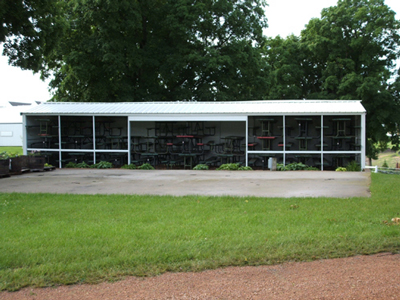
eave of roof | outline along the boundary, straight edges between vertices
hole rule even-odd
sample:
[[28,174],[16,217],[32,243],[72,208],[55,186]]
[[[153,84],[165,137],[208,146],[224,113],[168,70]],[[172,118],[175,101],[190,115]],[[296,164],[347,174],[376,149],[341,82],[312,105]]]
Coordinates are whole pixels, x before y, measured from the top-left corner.
[[281,114],[322,114],[345,113],[362,114],[366,112],[360,100],[271,100],[267,101],[247,101],[225,102],[134,102],[112,103],[103,103],[63,102],[47,102],[37,106],[28,109],[21,113],[26,115],[35,114],[70,115],[122,115],[169,114],[236,114],[240,115]]

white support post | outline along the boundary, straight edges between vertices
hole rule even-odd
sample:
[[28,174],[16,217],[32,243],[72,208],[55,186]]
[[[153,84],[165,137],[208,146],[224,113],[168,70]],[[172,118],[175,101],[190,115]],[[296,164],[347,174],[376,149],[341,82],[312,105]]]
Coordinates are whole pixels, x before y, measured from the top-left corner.
[[321,149],[320,147],[321,151],[321,171],[325,170],[324,169],[323,158],[324,146],[323,148],[324,142],[324,115],[321,115],[321,133],[320,131],[321,137]]
[[26,116],[24,113],[22,117],[23,121],[23,128],[22,132],[23,136],[22,138],[23,146],[23,154],[26,155],[27,155],[27,137]]
[[92,119],[92,134],[93,140],[92,138],[93,142],[93,164],[96,164],[96,140],[95,123],[95,117],[93,114]]
[[286,165],[286,117],[287,116],[283,115],[283,127],[282,125],[283,129],[283,165]]
[[248,120],[248,116],[246,116],[246,127],[245,144],[245,165],[247,168],[248,164],[248,136],[249,130],[248,126],[249,124]]
[[59,168],[62,168],[62,154],[61,150],[62,144],[62,135],[61,137],[62,132],[61,128],[62,128],[61,120],[61,116],[59,114],[58,116],[58,134],[59,150]]
[[365,169],[366,151],[366,113],[363,113],[361,116],[361,156],[361,170]]
[[128,165],[132,164],[131,163],[131,127],[130,125],[131,123],[128,117],[127,120],[127,132],[128,138],[127,136],[128,148]]

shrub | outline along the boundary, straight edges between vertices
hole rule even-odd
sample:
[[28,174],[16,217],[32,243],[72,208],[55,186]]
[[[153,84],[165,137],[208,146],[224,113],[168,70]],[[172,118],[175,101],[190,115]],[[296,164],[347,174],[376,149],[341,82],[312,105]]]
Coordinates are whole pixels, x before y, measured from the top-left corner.
[[196,165],[193,169],[194,170],[209,170],[209,166],[204,164],[200,164]]
[[246,171],[253,170],[250,166],[242,166],[238,168],[238,170],[242,170]]
[[75,167],[78,168],[90,168],[91,166],[83,161],[84,162],[78,163],[77,163]]
[[223,164],[215,170],[238,170],[239,168],[239,163],[229,163],[227,164]]
[[77,164],[73,162],[70,162],[66,164],[65,167],[66,168],[77,168]]
[[320,169],[316,167],[309,166],[304,170],[308,170],[319,171]]
[[124,165],[120,168],[125,169],[137,169],[137,166],[134,164],[128,164],[130,165],[126,164]]
[[346,170],[349,171],[361,171],[361,167],[356,161],[352,161],[346,166]]
[[384,160],[384,163],[382,165],[383,168],[388,168],[388,165],[386,160]]
[[334,171],[340,172],[344,172],[348,170],[344,167],[339,167]]
[[91,166],[91,168],[104,169],[112,168],[113,166],[111,162],[101,161],[100,162],[95,164]]
[[308,166],[300,162],[301,163],[293,163],[286,165],[286,169],[289,170],[305,170]]
[[151,164],[147,163],[146,163],[142,165],[137,168],[137,169],[146,170],[154,170],[154,168]]
[[286,165],[286,166],[282,164],[277,164],[277,171],[282,171],[299,170],[319,170],[318,168],[309,166],[305,164],[301,163],[293,163]]
[[277,171],[286,171],[286,166],[285,168],[284,164],[282,164],[278,163],[277,166]]
[[0,152],[0,159],[5,159],[17,157],[20,155],[17,153],[12,153],[5,151],[4,152]]

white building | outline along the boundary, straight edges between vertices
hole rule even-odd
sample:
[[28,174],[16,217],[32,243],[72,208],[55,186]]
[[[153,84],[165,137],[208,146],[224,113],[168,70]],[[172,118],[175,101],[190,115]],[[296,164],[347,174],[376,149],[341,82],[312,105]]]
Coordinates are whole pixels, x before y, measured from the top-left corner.
[[0,106],[0,146],[22,146],[23,137],[22,120],[21,111],[27,109],[27,106],[36,105],[38,103],[30,103],[12,102],[10,101]]
[[331,170],[355,160],[364,168],[365,164],[365,128],[366,112],[360,101],[302,100],[282,101],[199,102],[156,102],[134,103],[46,103],[30,109],[23,113],[24,135],[23,143],[25,153],[31,151],[40,151],[47,156],[50,163],[62,167],[69,162],[78,162],[95,163],[102,160],[111,161],[116,165],[148,162],[158,166],[180,165],[185,168],[200,163],[216,165],[226,162],[240,162],[245,165],[265,168],[268,157],[275,157],[279,163],[301,162],[324,170]]

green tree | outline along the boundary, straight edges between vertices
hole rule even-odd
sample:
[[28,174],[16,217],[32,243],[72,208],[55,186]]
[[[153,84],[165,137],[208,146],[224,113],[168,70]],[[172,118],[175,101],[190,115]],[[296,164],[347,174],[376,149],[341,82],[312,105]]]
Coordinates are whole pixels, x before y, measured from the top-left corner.
[[279,36],[273,38],[269,38],[266,42],[263,51],[265,58],[270,69],[269,76],[271,84],[266,97],[268,99],[297,99],[302,98],[303,94],[301,83],[303,78],[305,77],[305,71],[302,65],[302,56],[303,52],[300,48],[299,38],[293,35],[292,35],[284,39]]
[[55,76],[51,84],[55,91],[54,101],[133,101],[214,100],[218,101],[260,98],[265,92],[266,80],[264,63],[261,58],[260,49],[264,40],[262,30],[266,25],[263,7],[266,3],[262,0],[230,0],[206,1],[176,0],[166,1],[162,0],[130,1],[89,0],[83,1],[70,1],[66,15],[69,27],[60,47],[46,58],[52,62],[60,62],[52,66]]
[[65,25],[61,16],[63,2],[56,0],[2,0],[0,3],[0,43],[4,43],[3,55],[9,56],[9,63],[15,66],[19,66],[23,69],[29,69],[38,72],[45,69],[45,64],[44,57],[50,54],[57,45],[60,38],[62,36]]
[[291,35],[285,38],[278,36],[274,38],[268,38],[263,49],[263,53],[269,70],[268,74],[269,84],[266,96],[267,99],[281,100],[286,99],[298,99],[309,98],[320,91],[316,88],[319,77],[316,72],[315,63],[310,59],[312,54],[307,47],[298,36]]
[[311,96],[316,98],[337,99],[361,99],[363,104],[367,111],[367,134],[368,140],[374,143],[386,140],[388,131],[398,132],[400,123],[400,110],[398,99],[394,98],[393,89],[389,83],[395,74],[395,62],[400,56],[399,50],[400,40],[399,30],[400,22],[395,19],[395,13],[381,0],[339,0],[336,6],[324,9],[321,14],[321,19],[312,19],[302,33],[301,40],[309,48],[319,79],[317,86],[318,94]]
[[387,132],[392,134],[391,141],[395,148],[399,146],[400,106],[399,90],[400,80],[396,70],[395,63],[400,56],[399,48],[400,42],[400,22],[395,19],[395,13],[381,0],[339,0],[336,6],[330,7],[323,10],[320,18],[310,20],[300,37],[290,36],[285,39],[279,37],[268,40],[264,49],[265,58],[271,70],[269,76],[272,83],[266,95],[271,99],[303,98],[312,99],[360,99],[367,111],[367,155],[372,158],[376,155],[375,143],[388,141]]

